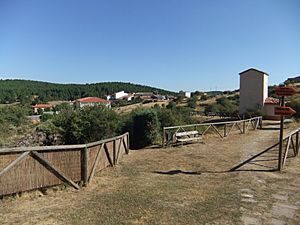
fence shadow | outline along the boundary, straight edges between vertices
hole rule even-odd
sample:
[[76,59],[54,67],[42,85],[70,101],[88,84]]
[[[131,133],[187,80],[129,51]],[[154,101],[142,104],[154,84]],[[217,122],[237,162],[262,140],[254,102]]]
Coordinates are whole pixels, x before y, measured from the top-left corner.
[[259,128],[262,130],[280,130],[280,127],[261,127],[263,128]]
[[189,175],[193,175],[210,174],[219,174],[231,172],[229,170],[219,171],[202,170],[200,171],[190,171],[174,170],[170,170],[168,171],[153,171],[153,173],[164,175],[175,175],[180,174]]
[[153,173],[155,173],[163,175],[175,175],[179,174],[192,175],[200,175],[202,174],[198,171],[190,171],[174,170],[170,170],[168,171],[153,171]]
[[[273,151],[275,147],[279,145],[279,143],[277,143],[273,145],[262,151],[247,159],[239,164],[235,166],[229,170],[230,172],[247,171],[253,171],[260,172],[258,171],[265,172],[273,172],[277,170],[277,168],[275,168],[272,166],[266,165],[261,163],[275,162],[278,160],[277,159],[274,154],[270,155],[265,155],[263,154],[271,153],[271,151]],[[261,167],[264,167],[261,169],[242,169],[240,168],[246,165],[253,165]],[[258,159],[258,157],[264,158],[262,159]]]

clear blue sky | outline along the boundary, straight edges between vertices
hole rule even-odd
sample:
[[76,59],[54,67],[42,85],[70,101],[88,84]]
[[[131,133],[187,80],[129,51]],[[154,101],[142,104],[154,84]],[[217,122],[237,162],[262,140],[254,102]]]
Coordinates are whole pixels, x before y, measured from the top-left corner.
[[89,83],[107,81],[123,81],[155,86],[171,90],[230,90],[239,88],[239,72],[252,67],[268,72],[270,76],[270,84],[275,84],[283,81],[290,76],[300,75],[300,0],[152,0],[97,0],[93,1],[59,0],[0,0],[0,78],[18,78],[63,83]]

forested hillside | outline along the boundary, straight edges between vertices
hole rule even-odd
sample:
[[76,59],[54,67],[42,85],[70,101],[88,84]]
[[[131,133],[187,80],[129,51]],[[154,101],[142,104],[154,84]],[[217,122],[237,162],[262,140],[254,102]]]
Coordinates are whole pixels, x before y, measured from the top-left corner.
[[117,82],[107,82],[87,84],[60,84],[44,82],[27,80],[0,80],[0,103],[11,103],[16,101],[27,102],[32,100],[32,96],[37,96],[40,101],[63,100],[72,100],[84,97],[91,96],[104,97],[105,95],[112,94],[119,91],[123,91],[131,93],[136,92],[157,92],[160,94],[169,94],[173,95],[176,93],[165,90],[148,86],[141,85],[129,83]]

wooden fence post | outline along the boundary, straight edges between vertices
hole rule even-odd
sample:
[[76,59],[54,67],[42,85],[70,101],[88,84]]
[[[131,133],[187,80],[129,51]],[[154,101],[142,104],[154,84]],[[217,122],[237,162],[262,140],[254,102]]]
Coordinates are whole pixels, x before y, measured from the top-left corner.
[[228,136],[227,135],[227,126],[228,125],[224,124],[224,137]]
[[165,134],[166,136],[165,128],[163,128],[163,134],[162,143],[162,147],[165,147]]
[[243,124],[243,134],[245,134],[246,123],[244,119]]
[[263,123],[262,118],[261,116],[259,119],[260,122],[259,123],[260,129],[264,128],[263,127]]
[[299,146],[300,148],[299,143],[299,132],[300,132],[299,130],[296,134],[296,156],[298,156],[299,152]]
[[127,149],[126,153],[128,154],[129,153],[130,145],[130,140],[129,133],[127,133],[126,137],[127,135]]
[[83,183],[84,186],[87,186],[88,180],[88,159],[89,161],[88,156],[88,149],[86,146],[85,148],[81,150],[81,179]]
[[113,140],[113,164],[116,165],[116,140]]

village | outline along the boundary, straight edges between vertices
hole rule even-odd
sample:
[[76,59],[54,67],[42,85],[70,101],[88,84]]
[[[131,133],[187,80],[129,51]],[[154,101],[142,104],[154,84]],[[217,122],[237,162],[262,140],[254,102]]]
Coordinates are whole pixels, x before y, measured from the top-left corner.
[[[174,183],[167,177],[184,175],[200,186],[195,175],[201,176],[213,191],[221,185],[228,185],[228,182],[243,182],[243,186],[233,186],[225,190],[226,195],[219,195],[219,200],[232,205],[225,212],[234,214],[238,212],[243,215],[232,217],[225,216],[223,209],[217,213],[223,216],[218,220],[213,216],[202,211],[198,215],[200,219],[204,214],[221,223],[235,223],[241,220],[243,224],[262,224],[270,220],[280,223],[286,220],[297,225],[299,208],[297,204],[298,198],[283,197],[298,191],[298,181],[286,174],[291,169],[296,173],[300,172],[297,167],[299,147],[299,124],[293,120],[286,118],[281,142],[277,142],[279,122],[283,120],[281,115],[289,115],[287,111],[279,112],[282,99],[280,89],[287,96],[286,105],[298,96],[299,84],[287,79],[286,86],[275,86],[275,95],[269,96],[270,90],[268,83],[269,74],[260,70],[251,68],[239,73],[240,85],[238,92],[228,92],[211,96],[207,93],[200,92],[200,97],[196,98],[189,92],[180,92],[179,97],[148,92],[129,94],[121,91],[109,96],[105,99],[97,97],[87,97],[71,101],[59,101],[68,107],[55,112],[52,104],[37,104],[32,106],[33,112],[39,114],[37,119],[30,118],[38,128],[39,132],[50,132],[41,128],[53,120],[53,126],[59,122],[68,125],[54,128],[66,130],[61,135],[69,135],[67,139],[49,133],[46,140],[34,142],[23,139],[20,143],[28,147],[1,148],[0,153],[0,174],[2,199],[3,203],[1,211],[6,212],[1,221],[18,223],[18,219],[11,219],[16,214],[5,204],[11,204],[16,209],[19,201],[26,205],[34,201],[36,206],[27,208],[34,209],[39,205],[36,195],[46,199],[50,197],[56,199],[64,196],[58,205],[50,206],[59,208],[78,197],[89,198],[104,185],[121,185],[123,179],[129,179],[131,183],[125,188],[126,194],[131,188],[133,192],[140,191],[146,192],[144,197],[154,195],[149,192],[153,182],[159,187],[158,180],[163,179],[163,185],[169,184],[167,189],[161,187],[166,199],[173,192],[177,193],[180,202],[186,202],[186,195],[173,189],[169,185],[184,185],[184,183]],[[210,116],[193,113],[205,102],[216,102],[211,104],[224,104],[224,107],[232,107],[225,99],[235,99],[238,94],[238,108],[234,109],[235,114],[225,116]],[[95,121],[103,117],[104,121],[116,120],[111,112],[123,115],[131,115],[132,127],[117,136],[106,136],[112,124],[101,124],[103,120]],[[269,196],[269,188],[276,188],[266,185],[264,190],[258,182],[270,182],[268,172],[276,173],[276,177],[290,177],[288,184],[295,188],[287,192]],[[132,101],[136,98],[142,99],[137,108],[132,108],[126,113],[122,107],[111,107],[114,101]],[[259,201],[261,193],[265,193],[269,201],[277,200],[271,208],[259,205],[255,206]],[[253,177],[253,171],[265,171],[265,175],[255,174],[255,183],[251,182],[251,189],[245,186],[248,176]],[[100,224],[107,219],[125,219],[107,213],[102,219],[95,218]],[[140,205],[149,205],[157,214],[159,207],[154,202],[147,200]],[[184,117],[175,123],[168,113],[175,113]],[[53,224],[58,222],[48,217],[47,209],[42,219]],[[121,173],[121,180],[114,178],[109,182],[102,182],[117,173]],[[192,98],[196,99],[194,109],[184,112],[183,109],[188,109]],[[241,212],[233,206],[240,200],[244,208]],[[156,164],[139,164],[136,160],[149,160]],[[195,196],[209,196],[213,193],[207,193],[202,190]],[[89,132],[80,136],[72,136],[70,132]],[[53,116],[45,120],[40,120],[47,112]],[[238,200],[231,200],[226,198],[239,194]],[[257,218],[255,213],[259,210],[266,213]],[[62,214],[73,224],[75,220],[68,215]],[[220,179],[224,182],[212,183],[213,179]],[[238,181],[234,181],[234,173],[238,173]],[[134,173],[141,173],[145,174],[135,178]],[[251,139],[263,139],[256,144]],[[297,112],[286,106],[285,109],[291,109],[291,115]],[[77,130],[76,126],[84,127],[88,124],[86,128]],[[98,128],[103,130],[99,134],[95,135]],[[107,203],[115,207],[116,202],[109,203],[106,198]],[[126,198],[125,205],[130,204],[130,200]],[[173,217],[175,222],[183,217]],[[249,143],[249,147],[246,147],[240,143]],[[200,157],[201,161],[194,161],[195,157]],[[110,199],[119,202],[119,197]],[[195,193],[196,186],[190,186]],[[188,121],[188,119],[193,117],[198,119]],[[179,157],[184,161],[173,160]],[[265,161],[264,157],[273,157]],[[286,171],[279,174],[275,171]],[[157,115],[161,127],[158,126]],[[106,139],[96,139],[100,137],[106,137]],[[173,156],[165,158],[169,153]],[[33,218],[33,222],[41,216]],[[157,139],[158,133],[162,137]],[[144,179],[151,179],[150,183]],[[188,207],[187,212],[193,208]],[[131,175],[131,170],[136,171]],[[128,195],[133,199],[133,194]],[[286,199],[282,204],[281,199]],[[139,215],[132,213],[134,217]],[[210,173],[215,175],[211,178]]]
[[4,1],[0,2],[0,225],[300,225],[300,66],[299,62],[300,42],[300,0],[210,1],[206,0],[172,1],[123,0],[49,1]]

